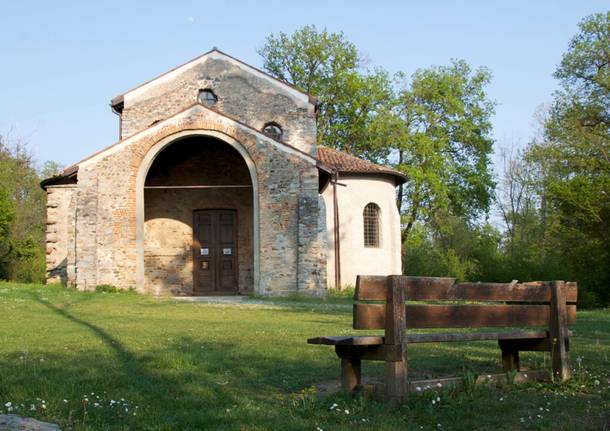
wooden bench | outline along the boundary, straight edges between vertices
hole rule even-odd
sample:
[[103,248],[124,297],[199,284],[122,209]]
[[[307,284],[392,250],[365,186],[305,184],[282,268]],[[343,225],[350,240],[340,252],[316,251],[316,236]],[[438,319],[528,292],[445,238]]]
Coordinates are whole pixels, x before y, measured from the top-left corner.
[[[307,339],[310,344],[333,345],[341,361],[341,387],[347,391],[358,391],[362,388],[361,360],[384,361],[385,398],[397,402],[403,402],[410,383],[407,379],[407,346],[412,343],[426,343],[485,340],[497,340],[501,351],[504,371],[519,371],[519,351],[551,351],[553,377],[562,381],[570,377],[568,325],[576,322],[577,283],[559,281],[523,283],[455,283],[455,279],[400,276],[358,276],[353,308],[353,328],[360,330],[384,330],[383,335],[347,336],[324,336]],[[409,329],[432,328],[502,328],[502,332],[406,333]],[[437,301],[437,303],[404,303],[407,301]]]

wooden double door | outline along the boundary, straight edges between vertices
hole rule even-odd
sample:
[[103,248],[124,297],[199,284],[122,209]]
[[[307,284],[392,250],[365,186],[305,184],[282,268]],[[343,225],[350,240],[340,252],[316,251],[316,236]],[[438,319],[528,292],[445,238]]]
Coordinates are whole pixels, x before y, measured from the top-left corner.
[[238,280],[237,239],[237,210],[195,210],[193,217],[193,262],[194,266],[193,295],[234,295],[239,293]]

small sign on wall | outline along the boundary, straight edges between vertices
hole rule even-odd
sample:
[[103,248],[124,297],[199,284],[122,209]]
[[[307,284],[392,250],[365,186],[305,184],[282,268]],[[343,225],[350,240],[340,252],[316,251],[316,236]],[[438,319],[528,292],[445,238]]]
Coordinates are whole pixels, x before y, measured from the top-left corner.
[[201,248],[200,251],[200,255],[205,256],[209,255],[209,248]]
[[230,248],[223,248],[223,255],[232,255],[232,249]]

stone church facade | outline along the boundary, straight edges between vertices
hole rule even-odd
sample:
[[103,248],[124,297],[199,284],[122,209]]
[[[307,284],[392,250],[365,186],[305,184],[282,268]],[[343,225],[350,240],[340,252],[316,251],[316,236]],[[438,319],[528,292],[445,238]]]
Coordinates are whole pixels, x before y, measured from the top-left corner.
[[111,105],[120,118],[120,141],[64,170],[61,175],[42,181],[47,193],[47,281],[61,281],[87,291],[103,284],[158,294],[181,295],[217,295],[244,294],[279,295],[297,292],[320,295],[330,286],[354,284],[357,273],[391,274],[401,272],[399,218],[395,203],[395,187],[406,180],[400,173],[315,144],[317,99],[226,54],[215,49],[113,99]]

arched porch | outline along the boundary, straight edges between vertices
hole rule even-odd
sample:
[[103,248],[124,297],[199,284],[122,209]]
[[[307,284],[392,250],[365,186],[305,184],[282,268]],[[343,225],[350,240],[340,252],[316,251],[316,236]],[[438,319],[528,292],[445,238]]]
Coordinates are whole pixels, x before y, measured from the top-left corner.
[[246,294],[258,292],[259,262],[258,183],[254,164],[246,150],[237,142],[223,134],[210,131],[190,131],[171,136],[156,144],[146,155],[138,176],[137,228],[138,288],[157,294],[186,295],[213,295]]

